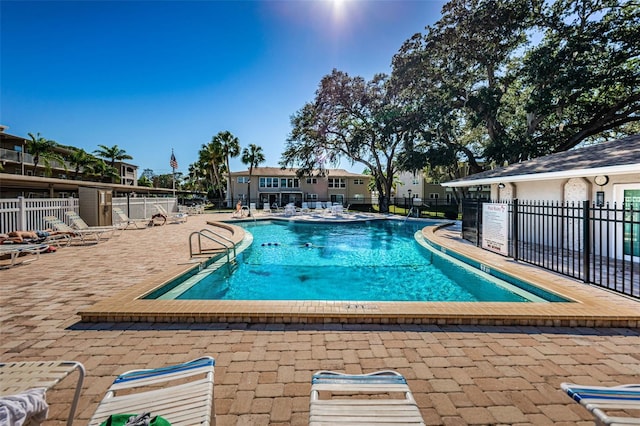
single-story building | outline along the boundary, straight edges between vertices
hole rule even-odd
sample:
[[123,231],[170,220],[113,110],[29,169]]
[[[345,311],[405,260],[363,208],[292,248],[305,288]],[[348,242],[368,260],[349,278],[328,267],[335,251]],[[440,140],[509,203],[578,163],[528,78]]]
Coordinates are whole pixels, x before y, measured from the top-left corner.
[[633,202],[640,207],[640,134],[608,142],[604,142],[550,155],[468,176],[441,184],[446,187],[466,187],[482,185],[491,185],[491,200],[506,201],[515,199],[524,200],[539,200],[565,202],[591,201],[599,205],[628,203]]
[[491,185],[491,201],[463,201],[462,236],[484,248],[616,291],[640,298],[640,134],[624,138],[578,148],[483,172],[441,184],[448,187]]

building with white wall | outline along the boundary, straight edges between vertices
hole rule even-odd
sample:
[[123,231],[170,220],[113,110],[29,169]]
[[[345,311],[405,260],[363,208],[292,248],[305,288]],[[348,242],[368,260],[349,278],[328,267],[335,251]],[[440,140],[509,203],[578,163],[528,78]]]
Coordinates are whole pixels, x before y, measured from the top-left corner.
[[468,176],[463,178],[441,184],[446,187],[471,187],[481,185],[491,185],[491,199],[498,201],[509,201],[513,199],[555,201],[559,202],[588,201],[598,204],[632,202],[640,204],[640,135],[634,135],[629,137],[588,146],[554,154]]

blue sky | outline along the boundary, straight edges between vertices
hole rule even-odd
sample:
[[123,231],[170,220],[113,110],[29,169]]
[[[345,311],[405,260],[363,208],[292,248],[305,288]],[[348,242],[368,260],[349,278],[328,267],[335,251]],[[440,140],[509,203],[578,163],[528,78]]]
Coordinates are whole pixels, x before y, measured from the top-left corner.
[[[376,73],[391,73],[391,60],[404,41],[438,19],[444,2],[427,0],[340,0],[188,1],[0,1],[0,124],[8,126],[7,133],[24,137],[32,133],[92,152],[100,145],[117,145],[133,157],[132,163],[160,174],[171,172],[169,161],[172,147],[179,164],[178,170],[186,174],[188,165],[196,161],[200,147],[220,131],[228,130],[238,137],[242,148],[252,143],[262,146],[267,161],[262,166],[277,166],[291,128],[290,117],[306,103],[312,101],[321,78],[336,69],[369,79]],[[339,167],[361,173],[363,166],[343,161]],[[237,158],[230,163],[233,170],[247,169]]]

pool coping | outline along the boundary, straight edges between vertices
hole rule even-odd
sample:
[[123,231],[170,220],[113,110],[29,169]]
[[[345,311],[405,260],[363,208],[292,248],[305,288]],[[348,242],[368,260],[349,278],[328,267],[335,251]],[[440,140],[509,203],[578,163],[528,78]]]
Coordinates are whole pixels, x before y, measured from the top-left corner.
[[[422,232],[425,239],[438,250],[455,253],[459,256],[478,262],[490,270],[509,275],[571,300],[571,302],[538,303],[482,302],[380,302],[358,301],[238,301],[218,300],[204,301],[182,300],[149,300],[142,297],[182,274],[199,266],[206,258],[176,265],[89,307],[77,313],[83,322],[154,322],[221,323],[374,324],[410,324],[531,326],[640,327],[640,302],[610,292],[530,265],[523,264],[476,247],[463,241],[456,232],[447,227],[450,223],[425,227]],[[213,226],[223,226],[231,230],[234,240],[240,241],[244,236],[244,229],[229,222],[206,222]]]

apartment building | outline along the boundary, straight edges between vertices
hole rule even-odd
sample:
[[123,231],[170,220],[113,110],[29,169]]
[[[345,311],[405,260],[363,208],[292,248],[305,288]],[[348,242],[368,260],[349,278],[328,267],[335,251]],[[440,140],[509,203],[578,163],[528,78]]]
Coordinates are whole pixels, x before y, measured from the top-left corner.
[[[4,198],[22,196],[29,198],[36,198],[77,196],[77,190],[79,186],[86,186],[77,182],[87,182],[104,184],[109,182],[100,182],[101,176],[91,176],[84,174],[84,169],[80,169],[77,178],[75,174],[75,167],[66,161],[51,160],[46,163],[42,160],[35,164],[33,156],[27,152],[28,139],[5,132],[6,127],[0,125],[0,175],[4,173],[0,187],[0,197]],[[132,186],[137,188],[137,166],[129,163],[117,162],[113,165],[119,171],[120,183],[112,186],[128,191]],[[58,146],[54,149],[63,159],[74,153],[71,148]]]
[[231,180],[228,184],[227,191],[229,195],[233,194],[234,202],[239,199],[246,203],[255,203],[260,209],[264,204],[282,206],[292,203],[299,207],[303,202],[312,203],[316,201],[350,204],[371,204],[371,196],[368,188],[371,177],[367,175],[354,173],[341,169],[326,169],[323,175],[300,178],[296,176],[296,169],[284,169],[277,167],[258,167],[253,169],[251,178],[248,171],[231,172]]

